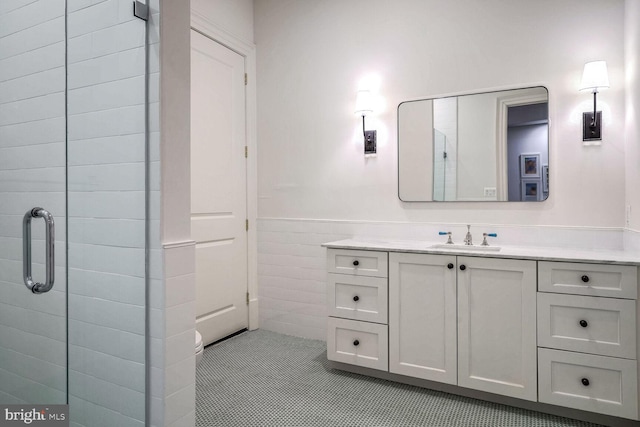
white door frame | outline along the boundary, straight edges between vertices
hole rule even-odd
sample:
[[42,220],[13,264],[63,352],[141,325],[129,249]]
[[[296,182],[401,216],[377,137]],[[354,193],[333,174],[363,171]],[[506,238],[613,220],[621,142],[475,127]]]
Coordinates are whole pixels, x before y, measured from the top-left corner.
[[257,261],[257,162],[256,123],[257,119],[256,110],[256,60],[255,45],[238,38],[219,27],[204,16],[192,10],[191,15],[191,29],[196,31],[217,42],[244,57],[245,61],[245,71],[247,75],[247,83],[245,87],[246,125],[246,142],[248,153],[246,166],[247,176],[247,217],[249,224],[247,239],[247,259],[249,304],[248,310],[249,316],[248,323],[250,331],[259,328],[258,315]]
[[520,91],[515,95],[506,95],[497,99],[497,126],[496,167],[497,171],[496,182],[497,192],[496,196],[498,201],[508,201],[508,170],[507,147],[508,115],[508,107],[548,102],[548,94],[541,94],[537,88],[532,88],[530,93],[523,93]]

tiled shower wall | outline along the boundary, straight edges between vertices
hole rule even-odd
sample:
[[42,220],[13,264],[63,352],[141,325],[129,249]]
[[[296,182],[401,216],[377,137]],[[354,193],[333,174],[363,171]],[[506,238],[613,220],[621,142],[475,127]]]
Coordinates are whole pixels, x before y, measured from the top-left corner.
[[116,425],[121,426],[144,426],[145,416],[145,22],[133,17],[131,0],[68,0],[68,107],[69,305],[69,396],[72,426]]
[[[350,238],[373,240],[422,240],[427,245],[445,241],[438,231],[452,231],[455,242],[460,242],[467,231],[465,224],[449,224],[298,219],[263,219],[258,220],[258,280],[261,328],[291,335],[322,340],[326,339],[327,296],[326,291],[326,249],[320,245],[332,241]],[[577,248],[584,249],[619,250],[623,248],[623,230],[610,228],[518,226],[502,226],[476,223],[470,228],[477,240],[479,232],[498,232],[495,244],[510,245]]]
[[[31,0],[2,0],[0,4],[0,403],[21,403],[37,401],[56,403],[66,403],[66,289],[65,258],[65,78],[64,55],[65,45],[64,0],[37,1]],[[56,219],[56,278],[54,287],[48,294],[32,295],[22,283],[22,218],[26,211],[37,205],[49,210]],[[44,228],[42,219],[33,219],[33,278],[37,281],[44,281]]]

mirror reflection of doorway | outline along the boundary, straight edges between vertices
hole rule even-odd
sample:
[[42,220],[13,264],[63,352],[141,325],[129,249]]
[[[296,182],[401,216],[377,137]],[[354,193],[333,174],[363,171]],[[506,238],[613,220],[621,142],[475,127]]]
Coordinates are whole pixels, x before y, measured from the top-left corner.
[[433,201],[445,201],[447,193],[447,164],[448,152],[446,135],[442,132],[434,128],[433,145],[434,149],[433,158]]
[[548,152],[547,148],[548,128],[548,102],[512,106],[508,107],[507,150],[508,176],[508,201],[519,201],[544,200],[548,197],[548,188],[543,181],[548,170]]

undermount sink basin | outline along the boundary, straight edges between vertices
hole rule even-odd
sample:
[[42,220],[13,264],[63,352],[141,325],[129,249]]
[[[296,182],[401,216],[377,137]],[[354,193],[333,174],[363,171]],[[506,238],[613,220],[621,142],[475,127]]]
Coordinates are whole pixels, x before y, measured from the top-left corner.
[[493,252],[500,251],[501,247],[495,246],[466,245],[462,244],[437,244],[432,246],[429,248],[438,249],[447,249],[465,251],[475,251],[473,252],[479,251],[483,252],[488,251]]

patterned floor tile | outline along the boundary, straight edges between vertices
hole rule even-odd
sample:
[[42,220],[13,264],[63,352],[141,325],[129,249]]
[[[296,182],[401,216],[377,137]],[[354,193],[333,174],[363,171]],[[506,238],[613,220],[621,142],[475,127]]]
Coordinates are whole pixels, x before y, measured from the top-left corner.
[[450,394],[329,369],[326,358],[326,346],[324,342],[293,337],[262,330],[243,333],[205,349],[203,359],[196,372],[196,427],[435,427],[598,427],[597,425]]

